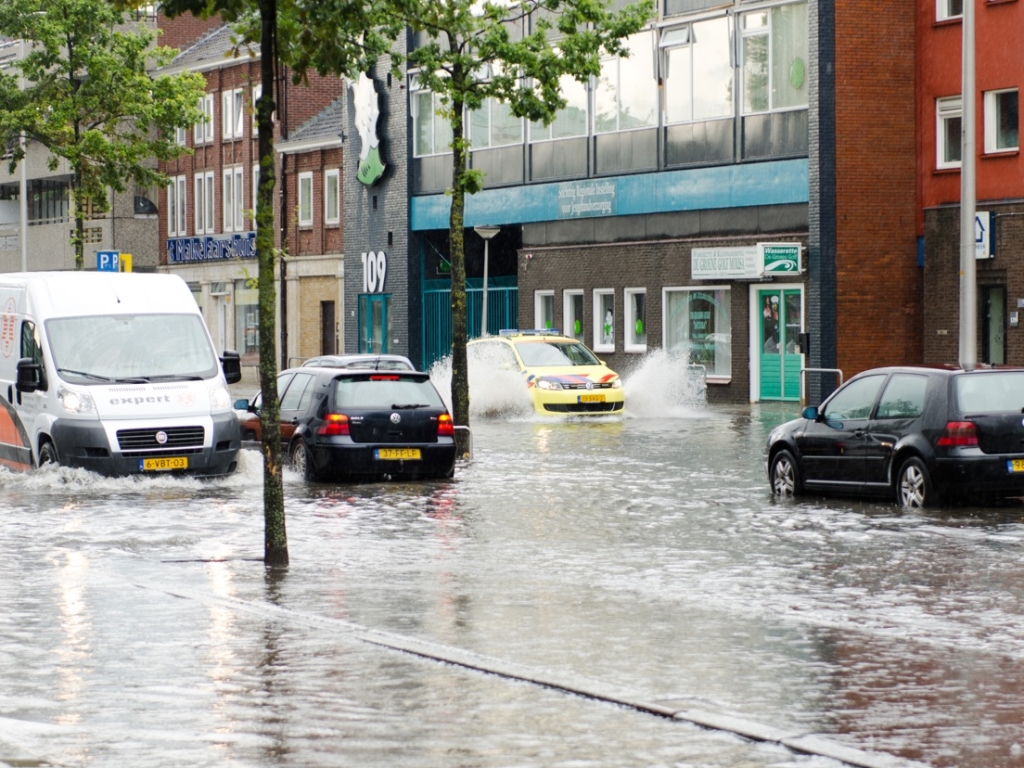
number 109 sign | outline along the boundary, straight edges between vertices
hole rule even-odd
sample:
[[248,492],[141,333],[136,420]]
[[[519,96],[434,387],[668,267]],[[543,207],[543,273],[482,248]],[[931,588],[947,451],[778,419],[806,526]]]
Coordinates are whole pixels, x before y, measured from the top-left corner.
[[363,293],[380,293],[384,291],[387,263],[386,255],[384,251],[374,252],[362,252],[361,256],[363,269]]

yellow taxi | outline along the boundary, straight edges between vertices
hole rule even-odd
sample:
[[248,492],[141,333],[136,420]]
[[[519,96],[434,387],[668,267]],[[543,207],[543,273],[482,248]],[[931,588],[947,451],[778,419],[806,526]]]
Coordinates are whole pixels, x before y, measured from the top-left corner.
[[484,365],[521,372],[537,413],[546,415],[595,416],[621,413],[624,407],[624,392],[621,378],[604,364],[589,348],[575,339],[561,335],[557,329],[501,330],[498,336],[483,337],[470,341],[467,348],[470,365]]

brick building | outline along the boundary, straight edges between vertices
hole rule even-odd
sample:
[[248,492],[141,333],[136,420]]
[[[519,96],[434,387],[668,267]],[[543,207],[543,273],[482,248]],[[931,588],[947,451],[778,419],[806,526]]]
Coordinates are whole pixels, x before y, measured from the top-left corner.
[[[1024,25],[1024,12],[1019,3],[977,0],[975,6],[976,202],[978,217],[975,236],[979,243],[977,266],[977,360],[988,364],[1024,364],[1024,331],[1019,330],[1020,312],[1024,304],[1024,270],[1019,259],[1024,240],[1024,167],[1019,150],[1019,90],[1024,79],[1024,51],[1015,32]],[[960,296],[960,191],[962,103],[961,95],[962,0],[918,0],[919,71],[918,122],[921,127],[917,149],[920,174],[920,207],[917,224],[924,264],[925,297],[923,320],[924,359],[931,363],[955,363],[959,360]]]

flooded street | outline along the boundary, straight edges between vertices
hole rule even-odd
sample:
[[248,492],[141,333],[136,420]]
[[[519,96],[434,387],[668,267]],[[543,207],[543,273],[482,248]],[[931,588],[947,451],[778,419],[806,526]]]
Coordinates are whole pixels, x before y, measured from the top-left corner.
[[163,477],[119,481],[56,467],[22,475],[0,471],[5,555],[0,564],[0,764],[24,766],[409,766],[413,767],[600,766],[839,766],[837,761],[614,703],[618,701],[732,717],[786,734],[815,734],[832,743],[936,766],[996,768],[1024,765],[1024,603],[1024,510],[1017,506],[908,514],[888,504],[816,499],[779,503],[770,498],[760,455],[769,428],[795,415],[797,405],[694,409],[645,403],[639,394],[624,418],[585,423],[542,421],[525,414],[474,419],[472,459],[459,464],[453,482],[319,486],[285,475],[291,568],[269,576],[262,566],[263,529],[260,455],[247,450],[235,476],[211,482]]

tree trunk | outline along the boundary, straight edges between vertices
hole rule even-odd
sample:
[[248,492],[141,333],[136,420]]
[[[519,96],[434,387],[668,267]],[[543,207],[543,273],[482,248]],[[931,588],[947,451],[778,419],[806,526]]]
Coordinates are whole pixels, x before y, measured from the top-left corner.
[[259,269],[258,285],[259,373],[262,402],[260,416],[264,471],[265,567],[285,567],[289,564],[284,505],[282,455],[280,436],[280,406],[276,387],[277,367],[275,324],[276,294],[274,278],[275,255],[274,244],[274,210],[275,164],[272,114],[275,108],[276,25],[277,21],[276,0],[260,0],[261,30],[261,73],[262,93],[257,106],[258,144],[260,169],[256,216],[256,244]]
[[[469,392],[467,350],[467,307],[464,241],[464,212],[465,198],[464,175],[467,169],[468,154],[464,139],[463,102],[455,100],[452,105],[451,125],[453,134],[452,146],[453,152],[452,199],[450,212],[449,231],[451,252],[452,378],[451,388],[454,424],[469,427]],[[457,455],[465,455],[469,450],[468,433],[464,430],[457,430],[456,437]]]

